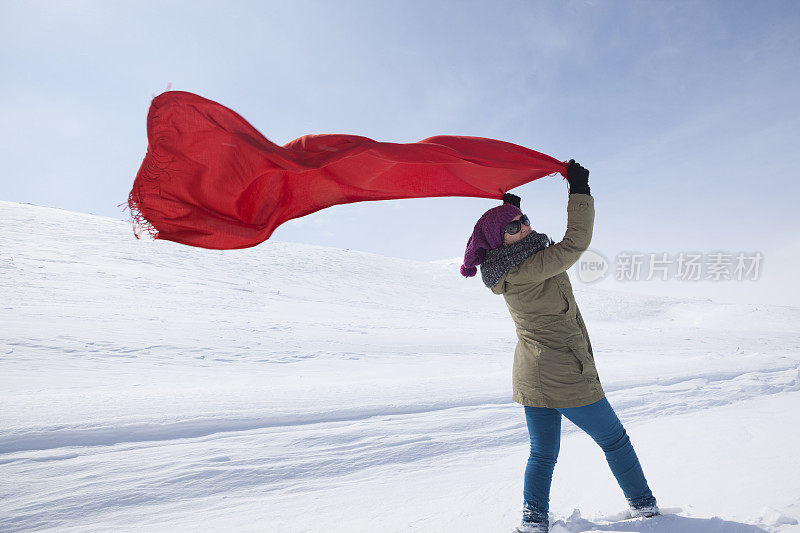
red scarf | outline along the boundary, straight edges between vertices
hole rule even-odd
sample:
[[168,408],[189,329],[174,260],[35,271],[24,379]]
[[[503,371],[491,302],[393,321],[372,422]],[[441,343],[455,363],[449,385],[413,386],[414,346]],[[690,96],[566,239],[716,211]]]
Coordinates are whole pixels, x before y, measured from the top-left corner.
[[168,91],[153,98],[147,117],[148,148],[127,200],[135,225],[157,238],[210,249],[234,249],[254,246],[268,239],[279,224],[334,205],[372,200],[452,196],[463,196],[500,199],[507,190],[556,172],[566,176],[567,164],[544,154],[511,143],[479,137],[435,136],[415,143],[401,144],[377,142],[361,136],[338,134],[305,135],[280,147],[267,139],[237,113],[217,103],[186,91]]

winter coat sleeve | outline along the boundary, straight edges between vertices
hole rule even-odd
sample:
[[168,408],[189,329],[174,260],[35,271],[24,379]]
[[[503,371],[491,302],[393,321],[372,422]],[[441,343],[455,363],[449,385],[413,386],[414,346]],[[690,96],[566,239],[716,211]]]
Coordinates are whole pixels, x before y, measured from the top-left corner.
[[588,247],[592,237],[594,218],[594,198],[588,194],[572,193],[569,198],[567,206],[568,219],[566,232],[562,240],[534,254],[509,272],[508,280],[513,283],[539,282],[565,271],[573,265]]

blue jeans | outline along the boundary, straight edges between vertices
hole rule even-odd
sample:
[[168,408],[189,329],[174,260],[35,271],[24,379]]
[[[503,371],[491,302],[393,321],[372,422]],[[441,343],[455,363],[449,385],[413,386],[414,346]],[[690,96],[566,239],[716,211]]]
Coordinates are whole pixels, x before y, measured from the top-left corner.
[[605,396],[599,401],[585,406],[570,408],[560,408],[524,407],[531,444],[531,450],[525,471],[523,520],[546,523],[548,517],[550,488],[554,469],[560,447],[561,419],[562,414],[592,438],[604,451],[611,470],[631,507],[638,508],[656,504],[628,435]]

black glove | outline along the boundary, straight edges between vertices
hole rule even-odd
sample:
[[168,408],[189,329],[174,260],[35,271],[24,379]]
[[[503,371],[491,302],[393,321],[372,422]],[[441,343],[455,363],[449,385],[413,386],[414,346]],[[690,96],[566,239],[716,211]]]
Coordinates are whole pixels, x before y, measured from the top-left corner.
[[521,198],[520,197],[510,193],[505,193],[503,196],[503,203],[505,204],[506,203],[511,204],[517,207],[517,208],[521,208],[520,207]]
[[570,159],[568,167],[567,178],[570,188],[570,193],[590,194],[590,189],[588,185],[589,170],[576,163],[574,159]]

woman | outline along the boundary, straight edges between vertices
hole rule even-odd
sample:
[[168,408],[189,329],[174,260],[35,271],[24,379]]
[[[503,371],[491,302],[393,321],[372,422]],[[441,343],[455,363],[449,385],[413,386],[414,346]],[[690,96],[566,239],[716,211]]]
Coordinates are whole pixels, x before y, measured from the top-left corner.
[[464,276],[475,276],[479,264],[484,283],[496,294],[502,294],[516,326],[518,341],[514,356],[512,377],[514,401],[524,406],[531,447],[524,478],[523,520],[516,532],[548,532],[549,493],[552,477],[559,450],[562,414],[588,434],[600,445],[631,509],[631,517],[647,517],[660,514],[628,435],[606,398],[599,379],[587,330],[573,294],[566,270],[575,263],[591,241],[594,218],[594,203],[588,184],[589,171],[570,159],[567,177],[570,186],[567,229],[562,242],[554,243],[544,234],[532,230],[529,219],[519,210],[519,197],[506,193],[503,205],[488,210],[478,221],[468,242],[461,271]]

